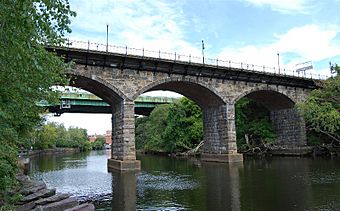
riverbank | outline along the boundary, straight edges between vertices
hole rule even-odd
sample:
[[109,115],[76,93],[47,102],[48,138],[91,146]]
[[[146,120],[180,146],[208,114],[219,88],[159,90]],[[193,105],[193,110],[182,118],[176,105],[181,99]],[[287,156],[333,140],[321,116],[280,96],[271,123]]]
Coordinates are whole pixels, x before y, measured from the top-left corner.
[[30,157],[46,155],[57,154],[74,153],[79,153],[80,151],[80,149],[78,148],[55,148],[51,149],[37,150],[32,150],[20,153],[21,156],[26,157]]
[[12,194],[19,194],[22,196],[20,200],[15,203],[16,210],[23,211],[36,209],[41,211],[46,210],[69,210],[67,211],[85,210],[89,211],[96,210],[93,204],[86,203],[79,205],[80,204],[77,198],[72,196],[67,193],[56,193],[56,188],[47,188],[47,185],[42,181],[36,181],[31,179],[27,175],[29,172],[29,164],[31,158],[47,156],[54,155],[78,153],[80,152],[79,148],[53,148],[55,149],[35,150],[29,151],[20,154],[18,161],[20,167],[23,171],[17,174],[16,178],[20,184],[20,188],[16,190],[13,190]]
[[31,180],[28,176],[22,173],[18,173],[16,177],[21,186],[19,189],[15,190],[12,194],[19,194],[22,196],[20,200],[14,204],[17,211],[26,211],[35,209],[40,211],[59,210],[61,211],[64,210],[70,211],[83,210],[91,211],[95,209],[93,204],[86,203],[79,205],[79,202],[76,197],[72,197],[70,194],[64,193],[56,193],[56,188],[47,188],[47,186],[44,182]]
[[[322,156],[329,157],[340,156],[340,147],[335,147],[325,145],[319,146],[285,146],[281,146],[259,147],[259,146],[248,149],[249,150],[238,151],[245,156],[268,156],[289,157],[318,157]],[[171,153],[165,152],[160,152],[141,150],[137,150],[137,154],[142,155],[156,155],[174,157],[201,157],[201,149],[194,149],[196,150],[191,150],[184,152]]]

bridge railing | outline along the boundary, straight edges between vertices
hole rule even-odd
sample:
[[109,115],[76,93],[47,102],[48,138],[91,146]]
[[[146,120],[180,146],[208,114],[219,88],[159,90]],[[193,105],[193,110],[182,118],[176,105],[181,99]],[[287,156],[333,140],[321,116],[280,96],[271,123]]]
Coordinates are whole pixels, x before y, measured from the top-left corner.
[[241,62],[235,62],[230,60],[226,60],[207,58],[200,57],[191,55],[187,55],[175,53],[168,53],[170,52],[148,50],[143,48],[141,49],[137,48],[133,48],[125,46],[107,45],[88,41],[88,42],[81,41],[75,40],[67,40],[63,47],[73,48],[84,49],[95,51],[115,53],[126,55],[146,57],[150,58],[154,58],[191,63],[208,65],[212,66],[221,67],[235,68],[250,71],[279,75],[295,76],[296,77],[316,79],[322,80],[328,78],[328,76],[318,74],[308,73],[300,73],[294,70],[287,69],[283,68],[263,66],[252,64],[245,63]]

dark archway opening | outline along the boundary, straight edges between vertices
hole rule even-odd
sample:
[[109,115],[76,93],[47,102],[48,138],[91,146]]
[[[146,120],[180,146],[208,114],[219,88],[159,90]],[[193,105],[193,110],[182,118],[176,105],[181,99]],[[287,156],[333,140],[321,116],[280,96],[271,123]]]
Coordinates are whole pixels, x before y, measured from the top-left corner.
[[238,100],[235,106],[236,110],[236,124],[237,142],[238,152],[252,152],[257,151],[261,152],[267,150],[272,145],[285,145],[298,144],[304,141],[304,132],[302,128],[303,122],[294,108],[294,102],[284,95],[275,91],[263,90],[255,91],[250,93]]

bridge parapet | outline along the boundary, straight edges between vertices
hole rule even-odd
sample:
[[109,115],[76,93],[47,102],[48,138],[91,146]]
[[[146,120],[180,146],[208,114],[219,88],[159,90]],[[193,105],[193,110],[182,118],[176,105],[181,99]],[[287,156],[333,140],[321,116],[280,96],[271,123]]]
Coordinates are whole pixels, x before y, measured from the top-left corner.
[[279,76],[291,76],[301,78],[308,78],[312,79],[321,80],[327,79],[327,76],[319,74],[308,73],[295,70],[277,67],[273,67],[262,65],[251,64],[243,62],[238,62],[230,60],[226,60],[215,58],[216,59],[202,57],[189,54],[190,55],[180,54],[176,52],[172,53],[161,51],[150,50],[130,47],[126,46],[109,45],[88,41],[88,42],[76,40],[68,40],[62,47],[77,49],[81,49],[89,51],[93,51],[119,54],[127,56],[135,56],[145,58],[150,58],[167,60],[175,62],[182,62],[190,64],[195,64],[204,65],[209,67],[230,68],[239,69],[254,72],[273,74]]

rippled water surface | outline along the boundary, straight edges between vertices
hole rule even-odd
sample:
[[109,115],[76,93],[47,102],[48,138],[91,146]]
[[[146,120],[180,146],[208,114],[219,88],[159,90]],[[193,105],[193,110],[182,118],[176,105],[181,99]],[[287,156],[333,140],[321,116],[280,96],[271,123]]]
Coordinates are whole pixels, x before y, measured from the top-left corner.
[[79,197],[82,201],[94,201],[97,210],[260,210],[340,210],[340,159],[283,158],[247,159],[242,164],[228,164],[204,162],[193,158],[183,159],[154,156],[138,156],[142,163],[142,171],[137,173],[128,173],[108,172],[106,164],[110,151],[93,151],[89,153],[84,153],[38,157],[32,159],[31,166],[31,176],[36,179],[45,181],[51,187],[56,187],[58,192],[67,192]]

